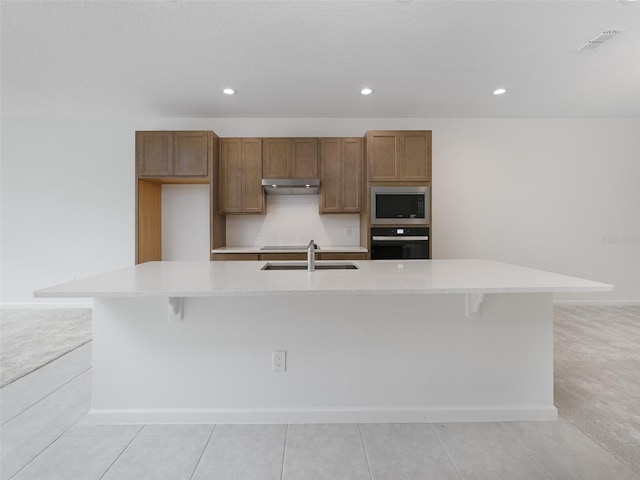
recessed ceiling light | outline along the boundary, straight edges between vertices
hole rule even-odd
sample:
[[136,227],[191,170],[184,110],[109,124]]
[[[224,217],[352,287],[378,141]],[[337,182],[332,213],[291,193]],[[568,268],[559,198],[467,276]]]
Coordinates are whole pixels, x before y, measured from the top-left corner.
[[503,88],[499,88],[493,91],[493,95],[501,95],[505,93],[506,93],[507,90]]
[[369,88],[363,88],[360,93],[363,95],[371,95],[369,94],[373,93],[373,90]]
[[234,89],[230,88],[225,88],[221,91],[226,94],[228,95],[232,95],[236,93]]

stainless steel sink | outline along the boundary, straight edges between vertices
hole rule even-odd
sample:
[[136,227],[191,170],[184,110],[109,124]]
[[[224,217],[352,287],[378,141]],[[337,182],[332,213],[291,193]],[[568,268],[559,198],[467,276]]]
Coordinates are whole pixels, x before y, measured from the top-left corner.
[[[306,262],[274,263],[265,263],[261,270],[307,270],[308,266]],[[358,266],[349,262],[333,262],[329,263],[315,263],[315,270],[353,270],[358,269]]]

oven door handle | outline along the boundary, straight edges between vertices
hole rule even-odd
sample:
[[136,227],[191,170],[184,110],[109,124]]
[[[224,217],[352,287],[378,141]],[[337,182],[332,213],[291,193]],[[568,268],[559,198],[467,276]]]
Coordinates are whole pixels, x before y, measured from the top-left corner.
[[396,236],[392,237],[388,236],[373,236],[372,239],[374,241],[389,241],[389,242],[393,241],[397,242],[398,241],[428,241],[430,236]]

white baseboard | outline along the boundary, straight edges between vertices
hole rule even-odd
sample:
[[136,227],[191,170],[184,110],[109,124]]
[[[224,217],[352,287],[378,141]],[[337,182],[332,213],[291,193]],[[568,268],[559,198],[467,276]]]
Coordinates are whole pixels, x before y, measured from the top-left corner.
[[157,409],[111,410],[91,409],[85,421],[91,424],[290,424],[313,423],[410,423],[433,422],[484,422],[507,421],[540,421],[557,420],[558,416],[556,406],[516,406],[505,405],[488,407],[482,406],[395,408],[382,409],[364,408],[310,408],[270,409],[259,408],[253,409]]
[[67,301],[63,302],[40,302],[18,303],[0,303],[0,309],[45,309],[68,308],[93,308],[93,299],[84,299],[79,301],[71,302]]
[[589,306],[621,306],[636,305],[640,305],[640,300],[596,300],[588,301],[554,300],[553,304],[558,306],[563,305],[573,305],[580,306],[578,305]]
[[[93,308],[93,299],[83,299],[72,302],[67,301],[63,302],[35,302],[13,303],[0,303],[0,308],[5,309],[34,308]],[[584,300],[580,301],[564,300],[553,300],[554,305],[559,305],[610,306],[640,305],[640,300],[594,300],[588,301]]]

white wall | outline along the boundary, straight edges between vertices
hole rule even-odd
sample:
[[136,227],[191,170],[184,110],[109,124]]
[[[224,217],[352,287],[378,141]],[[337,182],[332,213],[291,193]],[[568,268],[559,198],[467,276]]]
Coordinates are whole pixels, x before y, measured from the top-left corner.
[[557,295],[556,299],[568,301],[582,299],[628,301],[640,301],[640,120],[439,120],[434,130],[433,194],[435,255],[439,258],[461,258],[484,257],[615,284],[614,294]]
[[2,304],[33,303],[32,290],[128,265],[134,263],[134,131],[160,129],[212,129],[222,136],[360,136],[368,129],[433,129],[433,250],[435,258],[490,258],[616,284],[612,294],[559,295],[560,300],[640,301],[640,187],[640,120],[458,119],[167,119],[132,118],[94,119],[16,119],[2,118],[2,267]]
[[162,256],[163,260],[188,261],[203,260],[207,262],[210,258],[210,214],[209,185],[162,185],[161,195],[162,211],[161,225],[162,245]]

